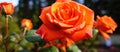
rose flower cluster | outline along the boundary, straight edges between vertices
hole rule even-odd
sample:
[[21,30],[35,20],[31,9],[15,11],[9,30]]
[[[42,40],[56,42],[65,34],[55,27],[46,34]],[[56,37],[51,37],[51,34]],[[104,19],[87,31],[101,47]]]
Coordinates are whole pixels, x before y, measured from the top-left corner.
[[42,21],[43,23],[37,31],[36,33],[40,34],[41,37],[48,42],[57,41],[63,42],[61,43],[63,44],[67,44],[65,45],[70,46],[72,43],[77,42],[81,40],[83,40],[88,39],[93,37],[92,32],[93,26],[99,30],[105,39],[109,39],[109,35],[108,37],[107,33],[114,33],[112,32],[116,29],[117,25],[113,20],[111,17],[101,17],[97,16],[97,20],[95,22],[94,20],[94,12],[92,10],[87,7],[83,5],[78,3],[71,0],[56,0],[56,2],[50,6],[43,8],[41,15],[39,17]]
[[97,16],[97,20],[95,22],[94,17],[94,12],[90,9],[87,7],[83,5],[78,3],[71,0],[56,0],[56,2],[50,6],[43,8],[41,15],[39,17],[42,21],[43,23],[37,31],[36,33],[40,35],[42,38],[43,39],[50,43],[52,42],[52,45],[55,45],[57,40],[57,44],[58,42],[58,41],[63,45],[67,46],[67,47],[74,43],[79,41],[81,40],[85,40],[93,37],[92,32],[92,31],[94,27],[98,29],[105,39],[105,40],[109,39],[109,35],[108,37],[107,33],[114,33],[112,32],[116,30],[117,25],[111,17],[107,17],[105,16],[103,17]]

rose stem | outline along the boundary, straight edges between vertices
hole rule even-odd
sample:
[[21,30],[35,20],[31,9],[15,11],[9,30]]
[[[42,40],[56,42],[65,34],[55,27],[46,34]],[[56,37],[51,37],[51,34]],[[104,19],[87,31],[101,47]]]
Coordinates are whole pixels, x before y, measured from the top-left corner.
[[24,31],[23,31],[21,39],[16,43],[20,43],[23,39],[25,36],[27,29],[28,28],[24,27]]
[[8,52],[8,14],[5,19],[6,19],[6,32],[5,43],[5,48],[6,52]]

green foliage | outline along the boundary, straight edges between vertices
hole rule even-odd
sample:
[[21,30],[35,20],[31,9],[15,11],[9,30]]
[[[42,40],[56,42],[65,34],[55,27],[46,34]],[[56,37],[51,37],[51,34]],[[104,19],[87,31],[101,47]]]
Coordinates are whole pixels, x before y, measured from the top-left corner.
[[[9,32],[8,30],[9,34],[12,33],[20,33],[21,31],[17,23],[18,21],[16,17],[9,17],[8,23],[9,21],[8,25],[9,23],[8,27],[9,25]],[[0,33],[4,35],[6,31],[5,30],[6,26],[4,25],[6,25],[5,20],[6,17],[2,15],[0,15]]]
[[20,47],[21,45],[23,49],[22,50],[24,49],[29,50],[33,49],[34,48],[34,44],[31,42],[29,42],[25,39],[23,39],[20,43]]
[[5,16],[0,15],[0,33],[5,32],[1,30],[3,29],[1,28],[5,27]]
[[74,44],[69,47],[67,49],[68,52],[81,52],[81,50],[77,47],[78,46]]
[[9,19],[9,34],[12,33],[21,33],[20,27],[19,27],[17,22],[18,22],[17,18],[16,17],[12,17],[14,18]]
[[36,35],[36,30],[29,30],[26,34],[25,38],[27,39],[25,40],[32,42],[36,42],[40,40],[41,39],[39,35],[37,33]]
[[5,52],[3,48],[0,48],[0,52]]
[[52,47],[43,48],[38,52],[59,52],[59,50],[54,46],[50,46]]
[[46,43],[46,41],[42,39],[40,39],[39,42],[39,46],[44,46]]
[[44,46],[46,43],[46,41],[42,39],[41,39],[40,35],[36,34],[36,30],[29,30],[26,34],[25,39],[30,42],[34,42],[32,43],[37,42],[39,42],[39,46]]

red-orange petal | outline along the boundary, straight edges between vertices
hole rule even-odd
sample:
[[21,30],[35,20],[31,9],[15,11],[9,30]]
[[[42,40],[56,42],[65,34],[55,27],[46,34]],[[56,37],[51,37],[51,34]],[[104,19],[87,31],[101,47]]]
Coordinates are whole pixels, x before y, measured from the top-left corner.
[[88,30],[81,30],[76,32],[72,35],[69,35],[69,38],[76,42],[79,42],[77,41],[88,39],[92,37],[92,29]]
[[111,39],[110,38],[110,36],[106,33],[100,30],[101,34],[105,40]]
[[41,37],[47,41],[49,41],[59,39],[65,36],[64,35],[61,31],[60,33],[60,30],[55,29],[57,30],[54,29],[51,29],[47,27],[43,24],[37,31],[36,33],[40,34]]
[[[70,34],[76,31],[78,31],[78,30],[81,31],[81,30],[90,30],[93,27],[93,23],[94,23],[94,12],[92,10],[81,4],[79,6],[80,6],[80,11],[81,11],[81,13],[83,13],[83,14],[81,14],[82,16],[80,17],[80,19],[78,19],[77,23],[75,24],[75,27],[67,29],[64,30],[66,33]],[[81,20],[82,19],[82,20]]]
[[6,14],[13,14],[14,10],[14,8],[12,4],[10,3],[7,5],[3,6],[6,12]]

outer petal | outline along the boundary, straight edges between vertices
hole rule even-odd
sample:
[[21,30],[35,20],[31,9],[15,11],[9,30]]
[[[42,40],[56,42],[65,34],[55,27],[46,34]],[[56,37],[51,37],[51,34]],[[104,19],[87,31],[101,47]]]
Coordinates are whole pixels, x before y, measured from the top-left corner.
[[46,14],[50,11],[50,7],[47,7],[43,8],[43,9],[40,16],[39,17],[42,21],[44,24],[48,24],[49,26],[49,23],[47,19],[46,18]]
[[42,38],[48,41],[59,39],[64,37],[64,34],[61,32],[54,29],[47,28],[44,24],[37,30],[36,34],[37,33],[40,34]]
[[13,14],[14,10],[14,6],[10,3],[8,3],[8,4],[3,6],[7,14]]
[[70,38],[71,39],[76,42],[78,41],[87,39],[92,37],[92,29],[88,30],[81,30],[77,32],[76,31],[73,35],[69,36]]
[[110,36],[106,33],[105,32],[100,30],[101,34],[105,40],[111,39],[110,38]]
[[84,12],[83,11],[83,16],[85,19],[85,27],[86,25],[85,29],[89,30],[93,27],[94,19],[94,12],[92,10],[85,6],[81,4],[80,6],[81,10],[82,8]]
[[[48,7],[43,8],[41,15],[38,17],[42,20],[43,24],[52,29],[54,29],[54,24],[50,23],[53,22],[53,16],[50,14],[51,8],[50,6]],[[56,29],[56,28],[55,27],[55,29]]]

